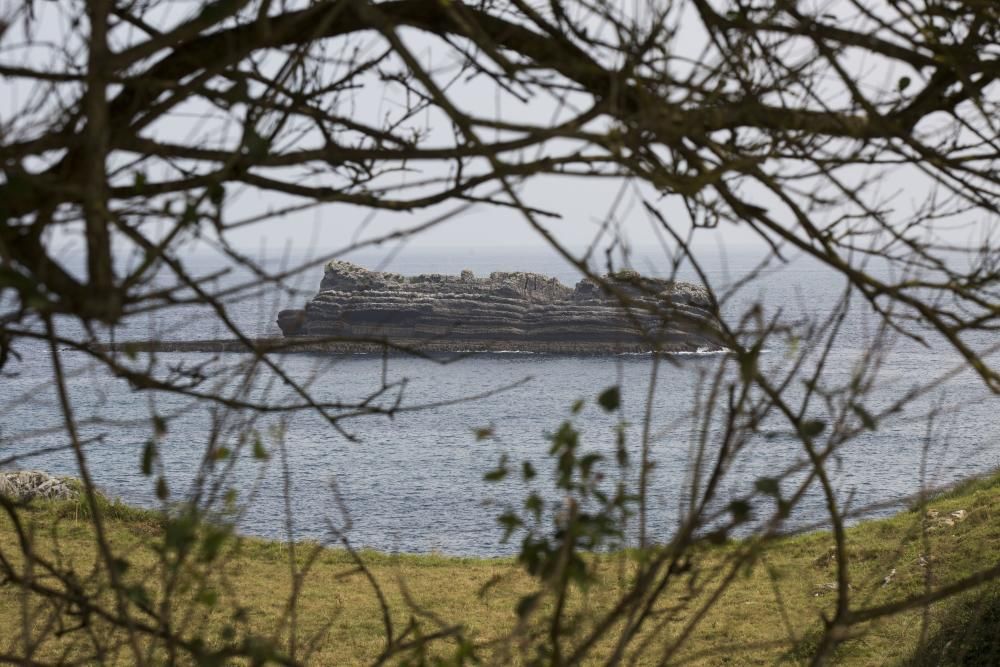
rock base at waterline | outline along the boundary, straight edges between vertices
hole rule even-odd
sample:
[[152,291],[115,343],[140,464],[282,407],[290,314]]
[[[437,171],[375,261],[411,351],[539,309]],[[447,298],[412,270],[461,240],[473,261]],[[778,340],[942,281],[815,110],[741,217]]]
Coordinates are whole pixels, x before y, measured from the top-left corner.
[[[129,354],[170,353],[267,353],[346,354],[435,354],[490,353],[507,353],[579,355],[637,354],[652,353],[650,346],[640,343],[618,344],[599,342],[520,341],[516,343],[507,341],[469,341],[414,339],[378,340],[341,339],[319,336],[296,336],[288,338],[274,337],[252,339],[249,346],[236,339],[134,341],[91,345],[90,349],[104,353]],[[657,351],[663,354],[707,354],[727,351],[719,346],[701,347],[687,343],[661,344]]]

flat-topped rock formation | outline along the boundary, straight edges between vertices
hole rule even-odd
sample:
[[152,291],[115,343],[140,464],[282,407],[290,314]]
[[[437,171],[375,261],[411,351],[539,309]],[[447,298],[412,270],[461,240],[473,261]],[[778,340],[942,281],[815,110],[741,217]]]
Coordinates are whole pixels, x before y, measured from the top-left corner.
[[647,278],[629,270],[605,277],[610,293],[588,278],[569,288],[550,276],[521,272],[496,272],[481,278],[466,270],[458,276],[436,274],[409,276],[368,270],[348,262],[334,261],[327,264],[319,293],[300,310],[283,310],[277,322],[286,337],[322,338],[373,345],[381,341],[428,350],[473,351],[507,350],[584,353],[649,351],[658,350],[668,352],[723,350],[717,316],[707,289],[692,284]]

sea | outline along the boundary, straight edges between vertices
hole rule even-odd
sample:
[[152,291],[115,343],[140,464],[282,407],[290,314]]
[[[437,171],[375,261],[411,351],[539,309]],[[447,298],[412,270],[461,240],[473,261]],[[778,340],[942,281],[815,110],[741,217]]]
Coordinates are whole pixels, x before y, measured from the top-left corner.
[[[645,353],[578,356],[502,352],[417,357],[398,354],[286,354],[272,357],[284,376],[237,353],[170,353],[119,355],[121,363],[189,386],[191,391],[224,396],[230,405],[132,386],[66,343],[57,348],[90,474],[106,494],[140,506],[161,508],[196,501],[248,535],[349,545],[391,552],[503,557],[517,552],[522,531],[505,538],[497,517],[511,510],[526,518],[524,499],[534,491],[554,510],[565,498],[556,486],[550,436],[567,420],[580,432],[580,451],[602,454],[595,468],[609,489],[620,483],[634,491],[644,431],[649,444],[647,540],[667,543],[689,511],[692,485],[703,488],[726,426],[727,384],[739,378],[739,368],[727,354],[706,351],[657,359]],[[729,322],[775,329],[760,353],[760,366],[784,387],[790,404],[807,419],[825,425],[816,442],[872,419],[826,459],[840,511],[852,522],[909,508],[917,495],[1000,467],[1000,419],[997,399],[944,341],[915,321],[905,322],[911,336],[885,330],[869,303],[854,293],[842,318],[838,306],[848,292],[845,279],[810,258],[791,254],[765,262],[761,250],[710,251],[701,254],[701,275],[685,264],[676,275],[682,280],[708,279]],[[79,476],[52,374],[51,349],[42,341],[20,340],[0,379],[0,467]],[[527,270],[552,275],[571,286],[581,278],[579,270],[549,249],[400,247],[359,251],[344,257],[365,267],[407,274]],[[713,507],[720,511],[733,498],[750,498],[762,480],[777,479],[782,498],[791,495],[807,471],[807,454],[784,420],[773,409],[726,465]],[[253,258],[272,273],[309,261],[311,267],[288,278],[283,288],[236,289],[225,298],[225,317],[249,337],[278,335],[276,312],[300,306],[317,291],[323,273],[320,251]],[[134,316],[113,330],[96,332],[103,341],[231,338],[219,312],[180,304]],[[814,482],[780,527],[787,532],[828,527],[827,501]],[[617,260],[649,275],[672,275],[666,253],[648,249]],[[196,275],[211,276],[231,267],[230,259],[204,250],[181,258]],[[757,493],[747,531],[774,515],[777,498]],[[206,283],[216,290],[241,285],[253,278],[246,270],[231,270]],[[297,386],[318,402],[357,406],[322,414],[302,408]],[[595,399],[613,385],[621,388],[621,410],[607,413]],[[841,391],[859,377],[873,386],[864,396],[845,403]],[[623,431],[631,465],[619,468],[614,455],[617,434]],[[967,337],[974,349],[988,351],[997,343],[995,333]],[[71,340],[85,335],[73,321],[58,321],[57,333]],[[824,363],[811,401],[801,402],[821,357]],[[639,518],[626,520],[625,542],[635,543]],[[723,389],[712,404],[713,380],[721,372]],[[875,261],[868,270],[888,276],[893,270]],[[548,512],[534,529],[552,532]],[[269,406],[264,414],[239,407],[253,403]],[[165,500],[156,493],[160,476],[170,492]],[[495,482],[483,478],[499,469],[510,472]],[[147,472],[143,470],[144,452],[156,450]],[[523,474],[525,460],[538,474],[528,481]],[[594,270],[600,272],[606,257],[594,255]],[[793,371],[801,353],[808,353],[805,364]]]

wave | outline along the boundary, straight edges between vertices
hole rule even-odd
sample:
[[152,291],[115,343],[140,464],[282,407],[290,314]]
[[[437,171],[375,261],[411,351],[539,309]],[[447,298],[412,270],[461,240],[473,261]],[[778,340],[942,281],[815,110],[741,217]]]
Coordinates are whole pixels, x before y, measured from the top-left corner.
[[[663,351],[659,353],[668,356],[714,356],[731,354],[734,350],[727,348],[720,349],[714,348],[701,347],[696,350]],[[627,352],[615,353],[615,356],[651,356],[658,353],[651,351],[644,351],[642,352]]]

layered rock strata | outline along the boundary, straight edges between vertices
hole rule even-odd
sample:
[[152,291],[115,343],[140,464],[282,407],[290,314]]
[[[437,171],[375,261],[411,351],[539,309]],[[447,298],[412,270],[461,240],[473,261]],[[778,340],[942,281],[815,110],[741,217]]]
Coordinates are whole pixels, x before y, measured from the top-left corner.
[[371,271],[347,262],[334,261],[327,264],[319,292],[303,309],[279,312],[278,323],[286,337],[299,336],[369,344],[385,341],[402,346],[411,345],[430,350],[512,350],[566,352],[665,351],[714,351],[723,350],[716,311],[705,287],[644,277],[630,271],[604,277],[608,289],[586,278],[571,288],[548,276],[522,272],[495,272],[485,277],[476,277],[468,270],[457,276],[435,274],[410,276]]

